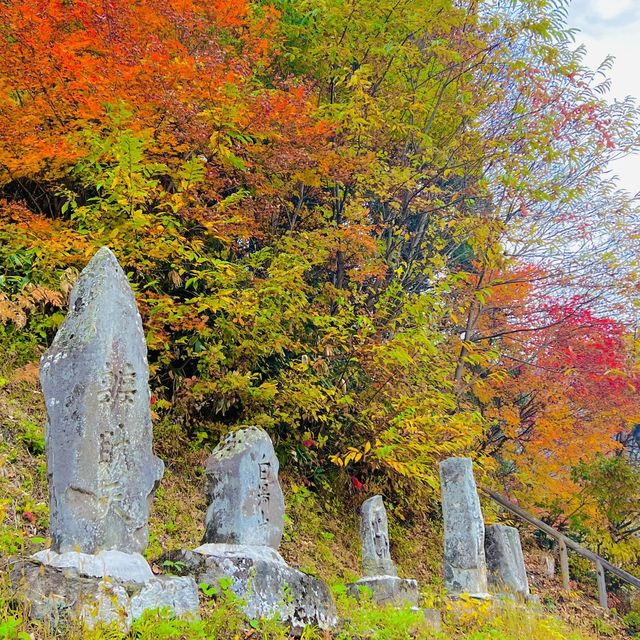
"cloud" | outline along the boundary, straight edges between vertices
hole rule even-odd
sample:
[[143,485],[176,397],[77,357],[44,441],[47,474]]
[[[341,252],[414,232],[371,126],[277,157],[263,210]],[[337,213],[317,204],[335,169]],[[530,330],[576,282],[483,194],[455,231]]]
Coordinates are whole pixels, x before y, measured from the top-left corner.
[[[640,100],[640,75],[637,70],[640,59],[640,0],[573,0],[569,8],[568,26],[580,29],[580,33],[576,34],[576,43],[583,43],[586,47],[585,65],[596,69],[609,54],[616,59],[609,75],[612,81],[610,100],[623,98],[630,95]],[[609,168],[620,177],[620,185],[630,192],[635,193],[640,191],[640,155],[635,155],[617,161]]]
[[610,20],[623,17],[634,10],[633,4],[633,0],[592,0],[591,4],[592,8],[599,17],[605,20]]
[[635,0],[572,0],[569,9],[569,23],[588,33],[597,33],[616,32],[622,29],[626,30],[637,27],[640,22],[640,4]]

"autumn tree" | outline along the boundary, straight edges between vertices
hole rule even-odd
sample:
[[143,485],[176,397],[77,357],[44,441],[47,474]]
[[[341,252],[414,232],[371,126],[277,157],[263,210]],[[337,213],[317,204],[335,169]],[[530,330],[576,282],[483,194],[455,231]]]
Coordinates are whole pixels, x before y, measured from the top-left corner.
[[[559,14],[542,2],[513,3],[440,0],[205,2],[200,0],[85,3],[79,0],[15,0],[0,7],[0,28],[7,53],[0,62],[0,260],[0,336],[18,366],[36,358],[61,321],[68,288],[92,252],[102,244],[112,245],[135,287],[147,332],[157,420],[173,425],[194,446],[213,441],[234,425],[250,422],[271,430],[282,458],[311,486],[379,489],[413,506],[434,504],[437,462],[448,455],[473,454],[487,474],[504,461],[526,470],[525,460],[546,463],[558,478],[567,478],[580,450],[605,451],[613,431],[635,415],[624,302],[636,283],[628,231],[637,221],[632,204],[602,174],[608,162],[632,147],[638,121],[632,103],[605,104],[596,78],[572,50]],[[521,473],[518,487],[544,481],[538,502],[543,503],[555,483]],[[613,395],[609,404],[589,404],[589,397],[606,389]]]

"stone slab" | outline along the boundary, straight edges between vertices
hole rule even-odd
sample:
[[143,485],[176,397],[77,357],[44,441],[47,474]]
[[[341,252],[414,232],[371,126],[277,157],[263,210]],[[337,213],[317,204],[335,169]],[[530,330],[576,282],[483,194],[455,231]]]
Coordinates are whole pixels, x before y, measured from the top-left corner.
[[485,541],[485,548],[488,571],[488,582],[491,589],[500,592],[512,593],[526,598],[529,594],[529,586],[519,532],[516,528],[498,524],[486,526]]
[[170,607],[177,617],[196,617],[198,613],[198,588],[192,577],[154,577],[143,583],[133,582],[124,582],[107,577],[89,577],[80,574],[76,568],[50,566],[32,558],[15,562],[9,572],[15,599],[28,607],[31,617],[45,622],[57,629],[72,619],[81,620],[90,630],[100,623],[116,623],[121,630],[126,631],[134,620],[147,609]]
[[139,591],[134,592],[131,596],[130,607],[131,615],[134,620],[141,616],[145,610],[169,607],[177,617],[196,617],[198,613],[199,603],[198,587],[192,577],[164,576],[158,576],[144,583]]
[[95,255],[80,275],[71,293],[68,315],[41,360],[40,377],[47,413],[45,440],[50,499],[50,527],[53,550],[57,552],[78,551],[91,554],[111,549],[140,554],[147,546],[149,506],[154,490],[163,473],[163,464],[152,452],[152,432],[146,343],[133,292],[113,253],[104,246]]
[[143,583],[154,577],[149,565],[142,555],[138,554],[120,552],[115,550],[103,551],[96,554],[87,554],[76,552],[67,552],[59,554],[48,548],[33,555],[33,559],[47,565],[63,569],[71,568],[76,570],[78,575],[86,577],[108,577],[118,581]]
[[252,545],[265,545],[277,549],[281,541],[284,524],[284,499],[278,479],[279,464],[271,440],[265,431],[256,427],[248,427],[232,433],[211,453],[206,464],[207,485],[205,494],[209,504],[205,519],[204,543]]
[[222,578],[231,578],[231,591],[243,601],[243,610],[250,619],[277,617],[297,632],[309,624],[324,629],[332,629],[337,623],[337,615],[334,602],[325,583],[313,576],[306,574],[287,565],[280,555],[272,547],[260,546],[217,544],[205,544],[194,551],[194,556],[200,556],[201,561],[197,571],[197,582],[216,586]]
[[348,593],[359,600],[364,592],[370,593],[372,601],[379,605],[393,605],[397,606],[408,605],[417,606],[419,597],[417,581],[410,579],[403,579],[396,576],[367,576],[354,583],[347,585]]

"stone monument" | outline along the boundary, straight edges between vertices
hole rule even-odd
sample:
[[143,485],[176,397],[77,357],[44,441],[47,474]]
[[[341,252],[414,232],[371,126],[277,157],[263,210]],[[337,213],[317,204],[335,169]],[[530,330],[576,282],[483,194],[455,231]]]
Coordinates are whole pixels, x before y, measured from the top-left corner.
[[251,618],[272,618],[276,616],[296,630],[310,624],[327,630],[338,622],[335,606],[327,586],[320,580],[288,566],[278,552],[284,525],[284,501],[278,478],[279,465],[271,440],[266,432],[256,427],[247,427],[230,434],[209,456],[206,466],[207,484],[206,493],[209,504],[205,519],[205,533],[202,545],[193,551],[178,551],[166,555],[167,560],[180,561],[187,571],[197,576],[197,582],[215,586],[225,577],[231,579],[231,590],[241,599],[245,613]]
[[454,596],[466,593],[473,597],[486,598],[488,593],[487,573],[484,542],[484,523],[473,473],[471,458],[450,458],[440,463],[441,494],[444,525],[444,573],[445,585],[450,594]]
[[362,563],[365,576],[356,582],[348,585],[348,592],[358,599],[363,589],[370,590],[373,601],[381,605],[392,604],[396,605],[409,604],[416,607],[418,603],[418,589],[417,582],[412,579],[402,579],[397,576],[397,571],[390,554],[387,513],[381,496],[377,495],[370,498],[363,503],[361,509],[361,517],[360,532],[362,547]]
[[122,620],[125,627],[145,609],[170,606],[177,616],[198,611],[198,589],[192,578],[156,578],[141,554],[147,546],[149,509],[155,488],[163,475],[163,462],[153,455],[147,356],[143,329],[132,289],[112,252],[103,246],[83,270],[71,293],[68,315],[41,361],[40,376],[48,416],[45,434],[50,500],[51,548],[15,564],[11,575],[19,597],[28,601],[33,616],[58,622],[66,615],[77,615],[91,627],[96,621]]
[[269,436],[263,431],[254,426],[230,434],[221,446],[217,447],[208,458],[206,466],[207,485],[205,490],[209,505],[205,519],[205,531],[203,543],[268,546],[277,550],[280,544],[283,532],[285,507],[283,494],[278,481],[279,463]]
[[485,550],[488,572],[488,585],[494,591],[511,593],[523,599],[529,598],[529,586],[519,532],[516,528],[503,525],[495,524],[486,527],[485,534]]

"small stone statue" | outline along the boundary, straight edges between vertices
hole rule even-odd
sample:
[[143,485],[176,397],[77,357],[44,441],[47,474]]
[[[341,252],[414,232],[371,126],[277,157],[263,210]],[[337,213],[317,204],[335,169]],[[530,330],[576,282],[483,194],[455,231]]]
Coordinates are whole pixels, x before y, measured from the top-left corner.
[[361,508],[361,517],[360,532],[362,544],[362,562],[365,576],[396,576],[397,574],[395,566],[391,558],[389,544],[387,515],[381,496],[377,495],[365,501]]
[[416,580],[398,578],[396,568],[391,558],[389,546],[388,523],[386,511],[381,496],[377,495],[363,502],[361,509],[361,520],[360,531],[362,547],[362,561],[365,577],[348,586],[349,593],[358,598],[363,588],[371,591],[372,599],[379,604],[403,604],[408,603],[417,607],[418,599],[418,589]]

